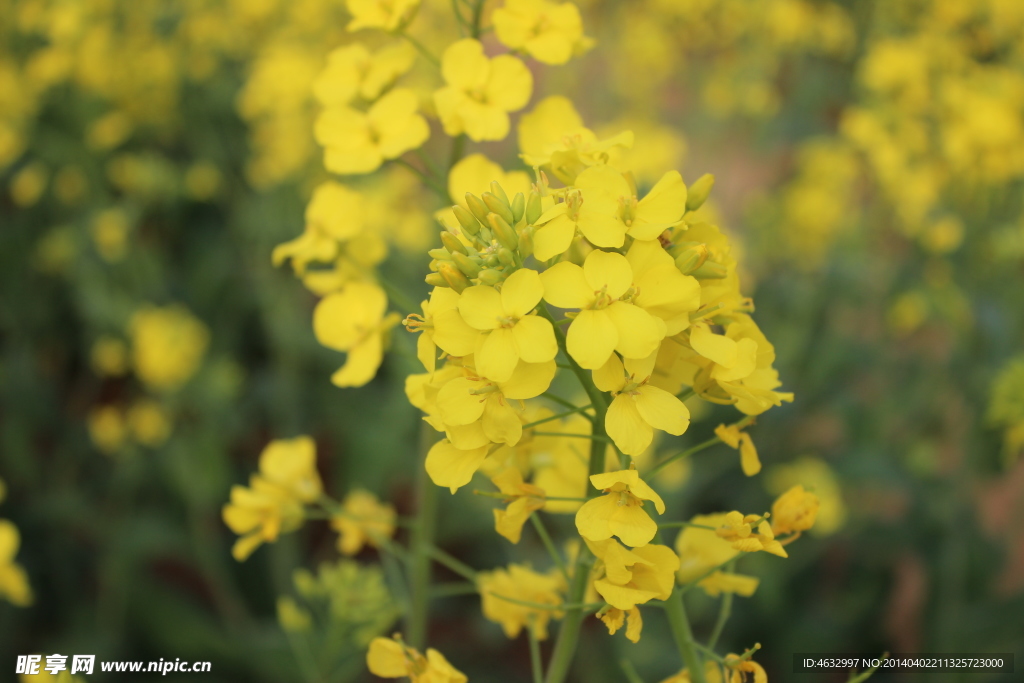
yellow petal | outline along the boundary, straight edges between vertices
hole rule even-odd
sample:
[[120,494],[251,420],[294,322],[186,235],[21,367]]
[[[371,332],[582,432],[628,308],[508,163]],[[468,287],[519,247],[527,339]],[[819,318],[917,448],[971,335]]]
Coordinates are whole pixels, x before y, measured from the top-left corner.
[[490,61],[490,77],[485,92],[487,100],[497,107],[505,111],[516,111],[524,107],[528,102],[532,93],[533,81],[532,74],[522,61],[512,55],[499,55]]
[[485,401],[483,414],[481,420],[484,432],[490,440],[496,443],[504,443],[510,446],[515,446],[522,437],[522,423],[518,415],[512,408],[500,395],[492,394]]
[[456,42],[449,46],[445,51],[442,58],[442,74],[446,82],[463,90],[474,90],[485,86],[491,71],[490,61],[485,55],[482,45],[479,41],[467,38]]
[[528,498],[520,498],[510,503],[506,510],[497,509],[493,510],[495,521],[495,531],[514,544],[518,544],[521,538],[522,528],[532,512]]
[[645,482],[637,476],[636,481],[630,484],[630,492],[637,497],[643,500],[651,501],[660,515],[665,512],[665,505],[659,494]]
[[405,655],[401,645],[389,638],[377,637],[371,641],[367,655],[367,666],[374,675],[386,678],[406,677],[409,673]]
[[725,336],[712,333],[706,324],[697,324],[692,326],[690,334],[690,343],[695,351],[706,358],[726,367],[734,367],[737,361],[737,346],[735,341]]
[[654,537],[657,532],[657,525],[642,507],[637,505],[617,506],[617,510],[609,522],[610,529],[613,535],[617,536],[623,543],[634,548],[647,545]]
[[[576,231],[576,223],[564,214],[555,217],[545,224],[540,226],[534,235],[534,254],[537,260],[546,261],[565,252],[570,246]],[[559,204],[555,207],[564,207],[564,204]]]
[[433,445],[427,455],[424,466],[435,485],[449,487],[453,495],[459,487],[468,484],[487,456],[488,446],[469,450],[458,450],[449,440],[443,440]]
[[653,240],[665,229],[680,220],[685,212],[687,189],[679,173],[673,170],[666,173],[637,205],[636,218],[629,234],[640,240]]
[[331,376],[331,381],[334,385],[342,388],[363,386],[374,378],[383,360],[383,341],[380,334],[372,334],[364,342],[349,349],[345,364]]
[[761,468],[761,464],[756,449],[752,440],[747,433],[743,432],[739,438],[739,448],[741,460],[741,466],[743,471],[746,476],[753,476],[760,472]]
[[688,409],[677,397],[659,388],[649,385],[645,385],[637,390],[635,401],[637,409],[644,420],[653,427],[677,436],[683,434],[689,426],[690,416]]
[[549,387],[557,370],[556,363],[552,360],[544,363],[529,363],[522,361],[518,364],[510,379],[500,383],[502,394],[509,399],[523,400],[536,397],[545,392]]
[[609,392],[618,391],[622,389],[626,382],[626,376],[622,362],[617,355],[613,353],[605,364],[599,368],[592,371],[592,377],[595,384],[600,391]]
[[516,271],[506,279],[502,286],[500,295],[502,308],[505,316],[516,318],[520,318],[531,312],[540,301],[544,293],[544,286],[537,271],[525,268]]
[[483,413],[484,407],[480,396],[469,393],[483,385],[479,382],[475,382],[463,377],[451,380],[439,390],[437,397],[437,403],[440,414],[445,423],[456,425],[463,425],[477,421]]
[[542,273],[541,278],[544,288],[544,299],[556,307],[567,309],[575,309],[587,307],[593,300],[595,288],[590,286],[581,267],[572,263],[564,261],[553,266]]
[[616,327],[618,340],[615,349],[626,358],[645,359],[657,351],[661,341],[665,337],[666,329],[664,321],[650,314],[639,307],[622,301],[617,301],[606,309],[607,316]]
[[577,512],[575,519],[576,526],[581,536],[592,541],[602,541],[608,539],[612,536],[611,523],[611,518],[619,509],[618,496],[609,494],[594,498],[586,502]]
[[616,585],[604,579],[600,579],[594,582],[594,587],[604,600],[617,609],[626,610],[634,609],[637,604],[643,604],[656,597],[657,592],[641,590],[631,586]]
[[588,255],[584,263],[583,270],[586,281],[590,289],[595,291],[604,289],[610,298],[617,299],[623,295],[632,283],[633,275],[628,260],[621,254],[596,250]]
[[433,339],[436,344],[447,353],[454,356],[467,356],[474,352],[481,333],[466,323],[457,309],[451,309],[434,314],[433,318],[434,328]]
[[497,290],[489,286],[470,286],[463,291],[458,304],[459,311],[466,323],[478,330],[491,330],[500,326],[500,320],[503,316],[502,296]]
[[581,367],[592,370],[605,366],[619,341],[618,330],[605,310],[581,310],[570,325],[566,340],[568,352]]
[[535,315],[530,315],[520,319],[512,329],[520,356],[524,361],[532,363],[539,363],[553,360],[557,354],[558,350],[557,343],[552,325],[548,319]]
[[628,623],[625,635],[627,639],[634,643],[639,642],[643,626],[641,611],[635,607],[628,612]]
[[639,455],[644,452],[653,440],[653,429],[641,416],[632,398],[625,394],[619,394],[612,402],[607,411],[605,423],[607,434],[612,438],[616,445],[624,454],[634,456]]
[[509,380],[520,358],[519,347],[514,330],[505,328],[499,328],[483,336],[474,356],[477,370],[481,375],[495,381],[501,382]]

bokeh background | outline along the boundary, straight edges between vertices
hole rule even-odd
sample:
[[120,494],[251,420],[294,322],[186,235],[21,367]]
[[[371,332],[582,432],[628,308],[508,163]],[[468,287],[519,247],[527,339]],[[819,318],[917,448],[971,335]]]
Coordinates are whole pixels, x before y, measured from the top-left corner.
[[[412,515],[419,417],[403,395],[403,376],[416,369],[413,340],[399,328],[379,377],[363,389],[337,389],[327,379],[343,357],[316,344],[310,323],[315,297],[269,257],[274,246],[299,235],[311,187],[327,176],[312,134],[313,86],[330,50],[352,41],[342,0],[0,0],[0,477],[4,482],[0,514],[20,531],[20,546],[0,552],[0,575],[15,561],[26,571],[32,592],[0,599],[0,665],[9,673],[18,653],[94,653],[101,659],[213,661],[209,682],[366,681],[361,649],[370,635],[391,630],[399,603],[373,549],[341,565],[333,532],[316,522],[236,564],[220,511],[233,484],[246,482],[268,440],[310,433],[316,440],[325,488],[336,497],[363,487]],[[766,469],[761,477],[743,478],[729,449],[707,451],[660,481],[678,518],[726,509],[763,509],[792,482],[812,483],[824,503],[817,530],[793,548],[789,560],[754,556],[744,571],[762,577],[755,596],[737,599],[722,643],[738,653],[756,641],[770,680],[844,680],[790,672],[792,652],[1013,652],[1024,667],[1024,151],[1024,4],[1017,0],[651,0],[628,2],[579,1],[594,50],[564,67],[537,69],[534,102],[549,94],[566,95],[598,133],[635,130],[631,162],[642,185],[677,167],[689,183],[708,171],[718,178],[708,209],[742,251],[744,289],[757,300],[756,320],[776,346],[781,379],[797,400],[764,416],[752,432]],[[473,681],[521,681],[529,677],[526,640],[510,641],[481,616],[476,595],[437,598],[429,638]],[[423,296],[424,249],[436,242],[435,199],[397,166],[378,180],[386,272],[416,302]],[[596,619],[586,623],[575,675],[577,681],[623,681],[618,661],[627,655],[647,682],[679,670],[665,627],[654,615],[638,645],[607,637]],[[516,549],[492,532],[489,500],[463,493],[441,499],[439,544],[477,569],[544,554],[527,539]],[[298,638],[278,624],[277,597],[300,594],[318,610],[324,629]],[[435,51],[452,40],[448,3],[424,3],[413,33]],[[510,168],[519,167],[514,137],[474,148]],[[718,604],[705,596],[690,601],[698,637],[712,628]],[[704,410],[681,443],[699,443],[728,413]],[[1012,681],[1012,675],[936,674],[941,681]],[[875,681],[931,681],[926,674],[879,674]],[[426,148],[445,155],[443,135]]]

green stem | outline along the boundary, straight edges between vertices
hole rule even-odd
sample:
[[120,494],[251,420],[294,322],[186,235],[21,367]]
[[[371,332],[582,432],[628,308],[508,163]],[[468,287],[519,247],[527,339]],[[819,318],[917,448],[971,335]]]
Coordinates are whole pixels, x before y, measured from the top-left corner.
[[694,641],[691,628],[686,613],[681,591],[675,589],[666,604],[665,609],[676,644],[685,666],[689,672],[692,683],[706,683],[706,679],[702,660],[694,647]]
[[415,173],[429,188],[439,195],[442,201],[446,202],[450,201],[448,193],[437,181],[425,172],[406,161],[404,159],[398,158],[393,161]]
[[658,528],[683,528],[687,527],[698,528],[707,530],[716,531],[718,528],[707,525],[704,525],[684,521],[674,522],[659,523]]
[[[713,651],[724,629],[726,623],[730,617],[734,595],[732,591],[726,591],[722,597],[718,616],[712,632],[708,640],[707,647]],[[736,558],[733,558],[728,564],[726,570],[730,573],[734,573]]]
[[592,434],[558,432],[536,431],[534,433],[535,436],[550,436],[587,439],[604,443],[606,444],[611,443],[611,439],[607,436]]
[[[552,421],[591,409],[591,405],[588,405],[540,419],[522,426],[524,430]],[[589,415],[584,414],[584,417],[590,419]]]
[[473,569],[435,546],[431,546],[428,550],[429,556],[455,573],[475,584],[477,580],[477,574]]
[[716,444],[721,443],[721,439],[716,436],[708,440],[690,448],[675,454],[667,457],[650,469],[645,476],[648,478],[652,476],[669,464],[679,459],[689,457]]
[[568,400],[558,396],[549,392],[543,392],[542,397],[546,398],[567,408],[576,409],[576,404]]
[[531,664],[533,683],[543,683],[543,668],[539,641],[534,631],[532,620],[527,629],[529,640]]
[[453,582],[433,586],[431,593],[431,597],[444,597],[466,595],[478,593],[478,588],[475,583],[459,582]]
[[[575,607],[568,610],[559,631],[548,667],[545,683],[561,683],[565,680],[574,657],[584,613],[581,607]],[[568,596],[569,603],[582,603],[589,579],[590,567],[588,560],[590,554],[588,548],[582,546],[574,568],[575,573]]]
[[425,647],[428,622],[431,578],[431,558],[430,554],[436,530],[436,524],[438,500],[438,487],[434,485],[427,473],[423,462],[430,447],[437,438],[436,433],[425,423],[421,429],[420,442],[420,460],[416,486],[418,505],[417,523],[412,532],[411,546],[412,554],[409,570],[411,589],[411,607],[406,631],[409,644],[413,647],[421,650]]
[[620,666],[627,679],[628,683],[644,683],[643,680],[639,675],[632,663],[632,662],[627,659],[620,660]]
[[419,41],[406,32],[402,32],[400,35],[410,42],[421,54],[425,58],[436,67],[441,68],[440,60],[425,46]]
[[566,580],[567,585],[570,581],[570,577],[567,569],[554,543],[538,513],[534,512],[530,517],[532,523],[553,561]]

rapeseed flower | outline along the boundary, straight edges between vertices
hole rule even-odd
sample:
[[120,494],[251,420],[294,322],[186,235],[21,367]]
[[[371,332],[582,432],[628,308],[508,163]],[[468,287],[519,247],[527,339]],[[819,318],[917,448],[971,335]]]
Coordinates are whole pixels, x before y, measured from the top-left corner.
[[575,520],[578,532],[586,540],[600,542],[616,536],[627,545],[635,547],[645,546],[652,540],[657,532],[657,525],[643,509],[645,501],[652,502],[658,513],[664,514],[665,504],[659,495],[641,479],[635,468],[590,476],[592,485],[606,494],[589,500],[577,511]]

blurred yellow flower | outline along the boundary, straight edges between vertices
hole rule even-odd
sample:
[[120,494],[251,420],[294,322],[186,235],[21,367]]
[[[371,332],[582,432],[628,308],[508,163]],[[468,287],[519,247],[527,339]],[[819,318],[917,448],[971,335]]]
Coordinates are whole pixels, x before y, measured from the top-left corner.
[[120,339],[110,336],[102,336],[93,343],[90,352],[90,363],[95,373],[101,377],[112,376],[122,376],[128,371],[128,350],[126,344]]
[[346,28],[351,32],[367,28],[376,28],[391,32],[401,30],[414,16],[420,5],[420,0],[347,0],[347,8],[352,17]]
[[11,198],[16,206],[26,208],[34,205],[40,198],[45,190],[49,177],[49,172],[45,165],[39,162],[34,162],[27,165],[16,173],[10,183],[9,189]]
[[519,469],[514,466],[505,469],[490,480],[508,497],[508,506],[505,510],[494,509],[495,528],[498,533],[516,545],[520,540],[523,526],[533,512],[544,508],[546,501],[545,491],[536,485],[525,483]]
[[135,313],[131,319],[128,328],[132,351],[132,363],[136,374],[143,382],[156,391],[165,392],[177,390],[196,372],[209,342],[209,332],[205,325],[181,305],[171,305],[164,307],[146,306]]
[[397,513],[392,505],[380,502],[372,493],[361,489],[350,491],[342,503],[342,510],[331,517],[331,525],[340,535],[337,543],[339,551],[346,555],[355,555],[366,545],[377,548],[394,534]]
[[15,605],[21,607],[26,607],[33,603],[34,599],[27,575],[22,566],[14,561],[20,545],[20,535],[16,526],[11,522],[5,519],[0,519],[0,596]]
[[118,408],[110,405],[97,408],[91,411],[88,417],[88,429],[90,438],[95,446],[104,454],[113,455],[121,449],[126,440],[127,432],[124,413]]
[[355,387],[364,385],[373,379],[382,361],[386,334],[401,319],[397,313],[386,314],[387,298],[383,290],[372,282],[350,282],[341,292],[330,294],[319,302],[314,310],[313,325],[315,336],[320,343],[329,348],[347,353],[346,363],[330,377],[333,384],[340,387]]
[[171,432],[171,425],[170,416],[159,402],[149,399],[142,399],[133,404],[127,411],[127,420],[128,426],[135,440],[143,445],[153,448],[159,447],[166,441]]
[[762,467],[754,444],[750,436],[736,425],[728,425],[720,424],[715,430],[715,435],[724,443],[730,447],[739,451],[741,459],[741,468],[746,476],[753,476],[760,472]]
[[699,580],[698,585],[710,595],[715,596],[723,592],[731,592],[747,597],[753,594],[759,583],[758,578],[731,573],[718,569],[740,553],[730,542],[720,537],[714,530],[726,522],[726,512],[710,515],[700,515],[693,517],[690,521],[693,526],[687,526],[677,537],[675,546],[681,561],[677,577],[681,583],[688,583]]
[[547,627],[550,620],[561,618],[562,613],[556,609],[533,608],[513,601],[536,603],[556,608],[564,602],[562,594],[567,590],[564,577],[556,570],[543,574],[536,572],[524,565],[512,564],[507,567],[478,573],[477,584],[481,598],[483,614],[489,620],[500,624],[507,638],[516,638],[524,628],[531,630],[536,638],[542,640],[548,637]]
[[414,48],[406,42],[389,44],[372,54],[361,42],[337,48],[328,55],[326,66],[313,83],[313,92],[319,102],[326,107],[348,105],[356,96],[368,102],[374,101],[414,65],[416,56]]
[[107,262],[116,262],[123,259],[127,250],[127,237],[130,227],[129,220],[124,210],[117,208],[109,208],[98,213],[93,219],[91,227],[91,234],[98,253]]
[[806,491],[802,485],[796,485],[784,493],[772,505],[771,526],[774,534],[798,533],[810,529],[814,526],[820,505],[818,497],[813,493]]
[[506,0],[504,5],[494,10],[492,19],[497,37],[504,45],[515,50],[522,50],[539,61],[551,65],[565,64],[572,56],[581,54],[594,43],[591,39],[584,37],[582,23],[578,8],[570,2],[558,3],[541,0]]
[[442,654],[433,648],[428,648],[426,658],[416,650],[405,646],[400,639],[390,639],[379,637],[371,641],[367,655],[367,666],[372,674],[385,678],[396,678],[409,677],[412,683],[467,683],[467,677],[452,666]]

